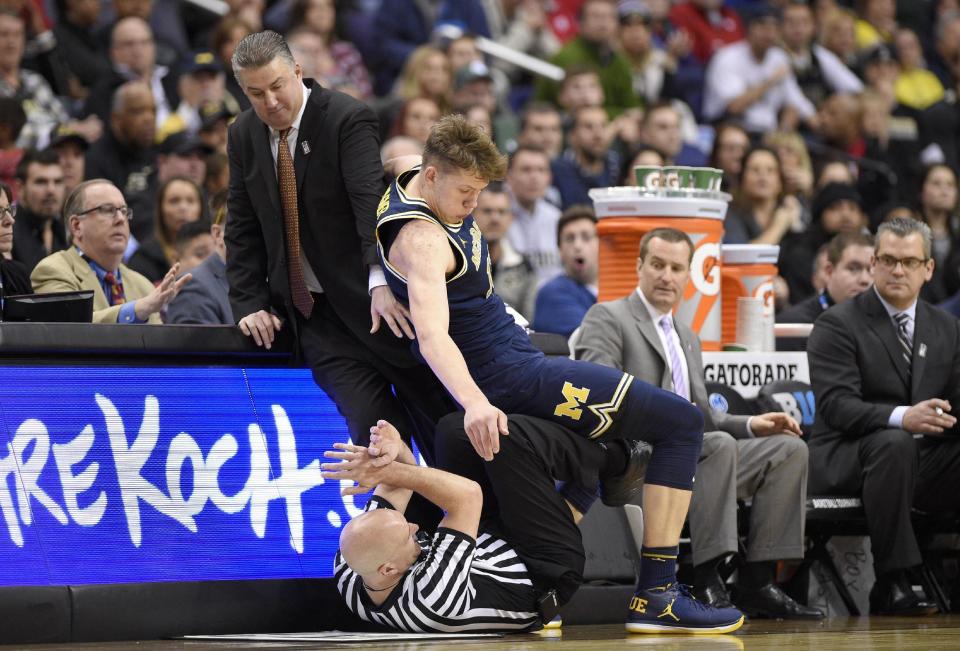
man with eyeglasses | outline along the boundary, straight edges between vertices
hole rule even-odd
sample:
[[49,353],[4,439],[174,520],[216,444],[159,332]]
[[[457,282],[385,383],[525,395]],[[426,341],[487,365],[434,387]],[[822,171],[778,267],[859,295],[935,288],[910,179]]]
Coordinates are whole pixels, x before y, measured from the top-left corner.
[[146,278],[121,263],[130,235],[130,224],[133,214],[119,189],[107,180],[95,179],[79,184],[67,199],[63,212],[72,246],[42,259],[30,276],[33,287],[37,293],[94,290],[93,323],[143,323],[159,324],[161,311],[190,279],[190,273],[178,279],[179,263],[175,264],[156,287]]
[[908,218],[896,218],[879,226],[872,262],[874,287],[823,313],[816,322],[807,347],[811,379],[816,399],[816,418],[810,443],[810,494],[860,495],[865,509],[877,580],[870,594],[871,614],[922,615],[934,613],[937,605],[913,592],[907,571],[923,561],[911,523],[911,507],[930,513],[956,512],[960,505],[960,433],[951,405],[960,403],[960,321],[918,298],[923,284],[931,279],[935,263],[931,258],[932,234],[927,224]]

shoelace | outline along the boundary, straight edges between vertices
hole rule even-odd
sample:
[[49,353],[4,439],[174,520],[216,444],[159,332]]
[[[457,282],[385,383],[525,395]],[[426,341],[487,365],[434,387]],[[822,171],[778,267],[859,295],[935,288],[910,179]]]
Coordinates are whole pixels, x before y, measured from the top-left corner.
[[679,595],[689,598],[697,609],[705,611],[714,609],[712,607],[698,600],[692,593],[691,586],[681,583],[677,583],[677,591]]

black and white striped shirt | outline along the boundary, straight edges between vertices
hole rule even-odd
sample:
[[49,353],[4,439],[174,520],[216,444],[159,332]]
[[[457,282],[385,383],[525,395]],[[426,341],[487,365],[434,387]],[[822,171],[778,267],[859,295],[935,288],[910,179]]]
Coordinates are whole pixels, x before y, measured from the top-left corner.
[[[514,550],[503,540],[481,533],[476,541],[460,532],[440,527],[432,537],[421,541],[423,552],[388,598],[379,606],[374,604],[363,587],[361,577],[348,567],[339,550],[334,561],[334,574],[338,589],[350,610],[366,621],[409,632],[520,631],[538,630],[541,624],[537,610],[538,595],[528,576],[527,569]],[[364,509],[393,508],[389,501],[374,496]]]

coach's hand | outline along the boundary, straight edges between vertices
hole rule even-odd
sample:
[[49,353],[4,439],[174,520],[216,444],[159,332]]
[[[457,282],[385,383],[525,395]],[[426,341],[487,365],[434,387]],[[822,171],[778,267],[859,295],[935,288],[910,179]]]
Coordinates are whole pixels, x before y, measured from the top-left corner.
[[381,317],[397,338],[401,338],[405,335],[411,339],[415,338],[414,330],[408,309],[397,300],[387,285],[381,285],[374,288],[371,293],[371,313],[372,323],[371,334],[375,333],[380,329]]
[[928,434],[939,434],[953,427],[957,421],[956,417],[950,415],[951,406],[948,401],[934,398],[923,401],[911,407],[904,413],[902,421],[902,428],[908,432]]
[[802,431],[799,425],[795,419],[787,414],[782,412],[770,412],[761,415],[755,416],[750,420],[750,428],[756,437],[763,437],[781,433],[802,436]]
[[499,435],[509,435],[507,414],[485,401],[476,405],[465,406],[464,426],[470,440],[477,453],[487,461],[492,461],[494,455],[499,452]]
[[260,310],[241,319],[238,324],[242,332],[247,336],[252,336],[256,344],[264,347],[269,351],[275,338],[275,333],[281,329],[281,320],[275,315],[264,310]]

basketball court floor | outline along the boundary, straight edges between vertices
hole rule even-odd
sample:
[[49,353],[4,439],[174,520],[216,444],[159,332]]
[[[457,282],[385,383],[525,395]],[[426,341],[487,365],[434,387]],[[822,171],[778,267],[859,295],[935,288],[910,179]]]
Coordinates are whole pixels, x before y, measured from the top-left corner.
[[33,645],[16,647],[29,650],[96,649],[111,650],[132,649],[147,651],[234,651],[240,649],[276,650],[321,649],[381,649],[395,651],[439,650],[456,647],[457,651],[541,650],[560,651],[612,651],[618,649],[655,649],[662,651],[819,651],[960,650],[960,614],[918,618],[833,618],[818,622],[780,622],[759,620],[746,623],[736,634],[719,636],[668,636],[626,635],[620,625],[586,626],[569,626],[560,631],[469,640],[404,641],[362,642],[349,644],[322,642],[205,641],[176,640],[59,645]]

